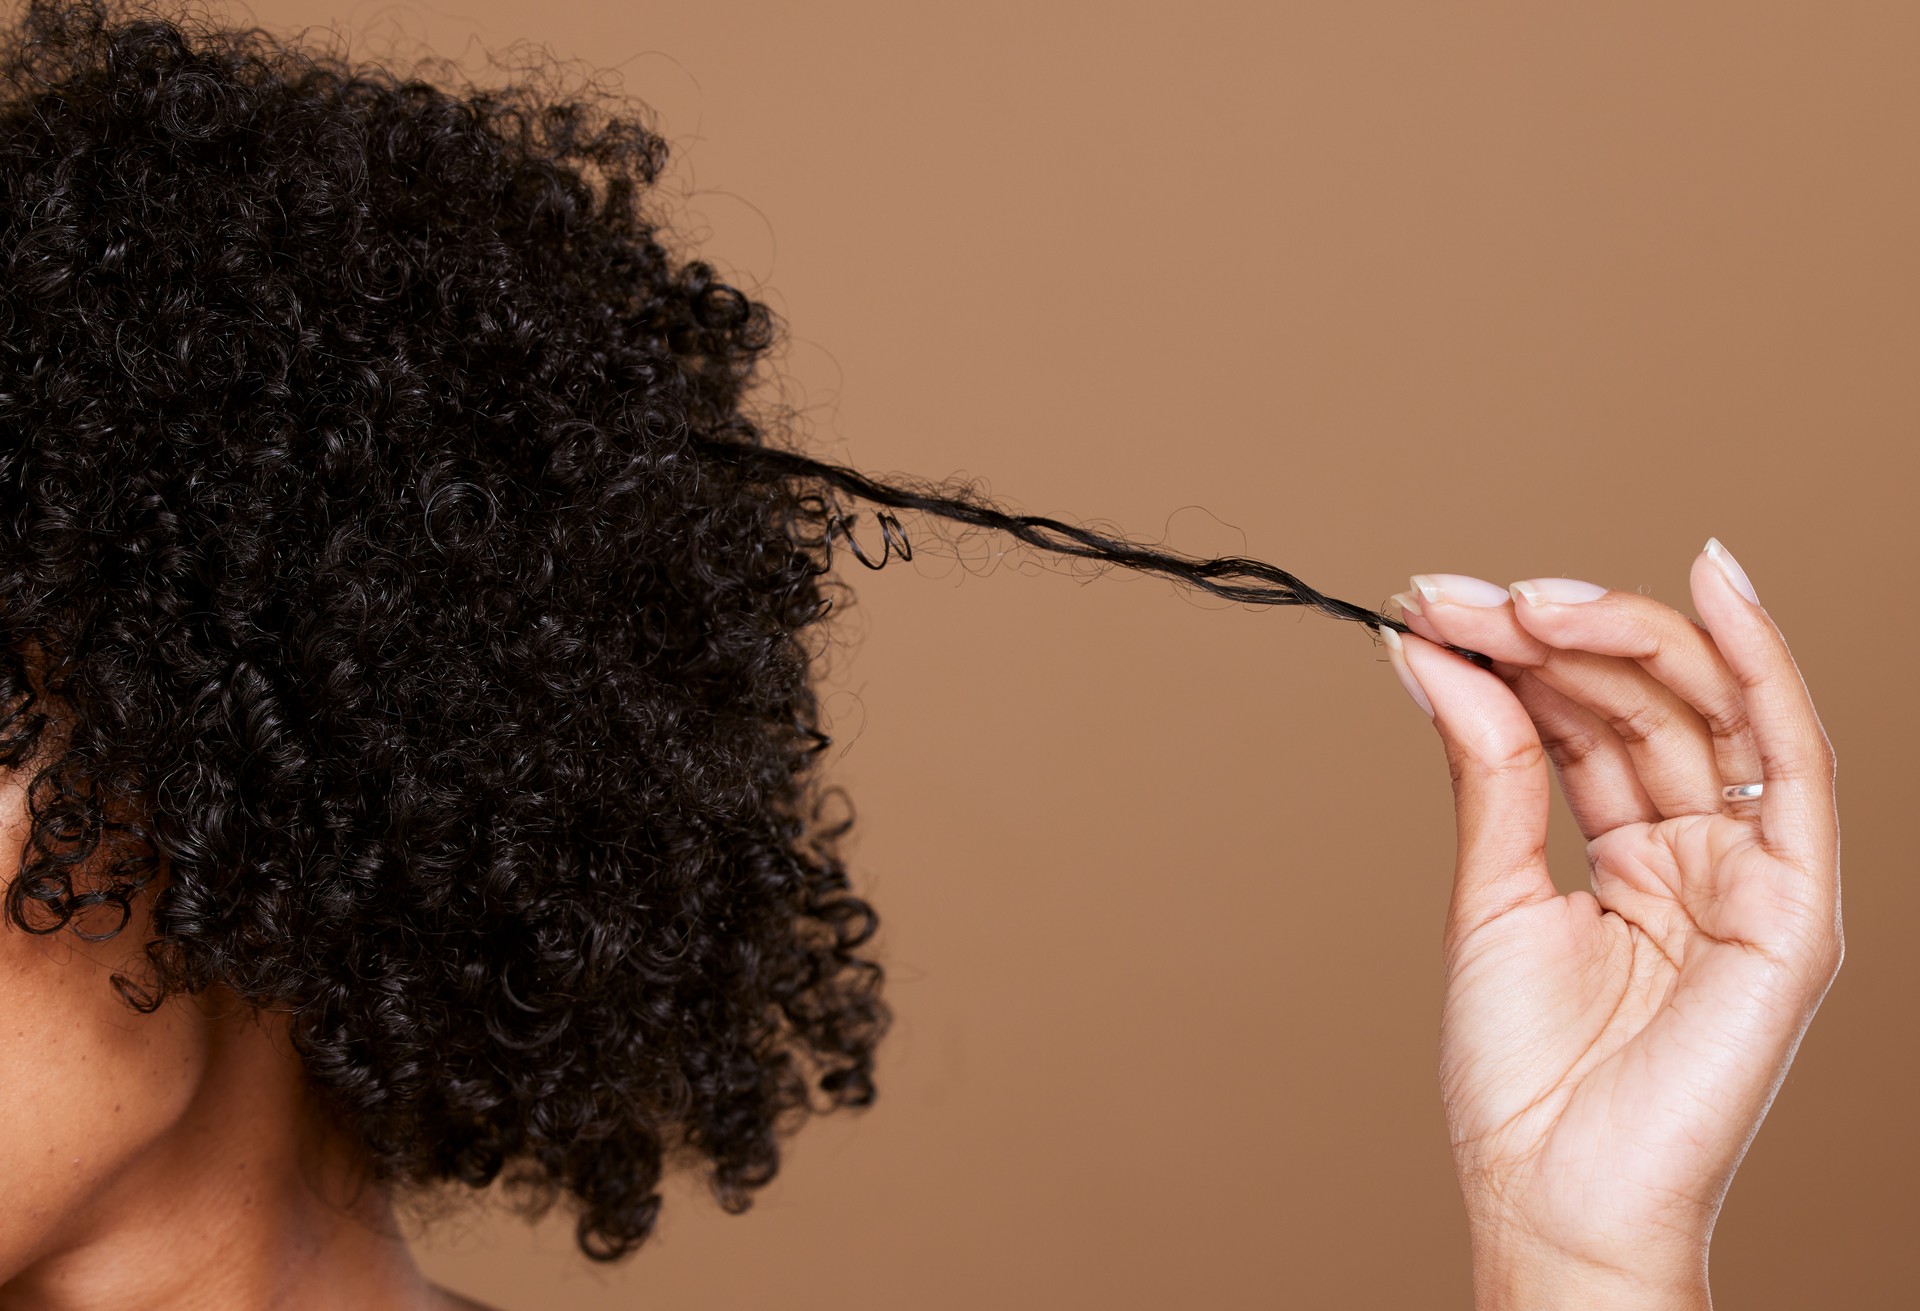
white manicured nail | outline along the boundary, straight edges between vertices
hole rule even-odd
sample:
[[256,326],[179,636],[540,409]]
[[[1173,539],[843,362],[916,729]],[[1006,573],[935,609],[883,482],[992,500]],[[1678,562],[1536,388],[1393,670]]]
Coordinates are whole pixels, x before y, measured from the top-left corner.
[[1708,555],[1722,571],[1730,583],[1752,604],[1759,604],[1754,587],[1744,569],[1718,539],[1710,537],[1704,549]]
[[1448,574],[1414,575],[1410,580],[1426,603],[1451,603],[1483,608],[1489,608],[1507,604],[1510,598],[1507,590],[1485,580],[1470,576]]
[[1564,578],[1540,578],[1513,583],[1510,590],[1512,594],[1532,607],[1547,604],[1576,604],[1590,601],[1605,595],[1609,589],[1589,582]]

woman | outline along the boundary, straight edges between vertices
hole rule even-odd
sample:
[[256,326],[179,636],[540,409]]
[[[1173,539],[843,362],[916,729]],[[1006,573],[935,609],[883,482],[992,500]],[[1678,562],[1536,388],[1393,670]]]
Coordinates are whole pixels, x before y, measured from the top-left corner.
[[[1377,624],[1407,690],[1432,714],[1452,765],[1461,826],[1441,1072],[1485,1306],[1705,1306],[1707,1239],[1727,1182],[1840,958],[1830,751],[1785,646],[1732,558],[1714,544],[1693,563],[1694,602],[1709,631],[1644,598],[1551,578],[1505,588],[1453,575],[1419,575],[1396,621],[1332,600],[1258,561],[1189,561],[952,494],[874,482],[773,445],[745,410],[744,393],[773,334],[767,310],[663,247],[641,206],[664,150],[633,121],[517,91],[458,94],[245,33],[86,3],[31,4],[0,58],[0,710],[6,921],[0,932],[0,1085],[15,1113],[0,1159],[0,1308],[468,1306],[421,1278],[393,1227],[393,1201],[423,1187],[507,1182],[531,1212],[564,1201],[589,1257],[623,1257],[653,1231],[665,1169],[703,1169],[723,1205],[741,1210],[779,1166],[779,1138],[812,1111],[867,1103],[886,1013],[868,943],[876,922],[834,853],[844,826],[811,766],[821,744],[808,651],[832,597],[822,576],[837,541],[877,564],[906,541],[891,517],[874,547],[855,547],[842,497],[1000,528],[1043,548],[1165,573],[1251,603],[1303,604]],[[1595,893],[1555,897],[1542,865],[1550,756],[1591,846]]]

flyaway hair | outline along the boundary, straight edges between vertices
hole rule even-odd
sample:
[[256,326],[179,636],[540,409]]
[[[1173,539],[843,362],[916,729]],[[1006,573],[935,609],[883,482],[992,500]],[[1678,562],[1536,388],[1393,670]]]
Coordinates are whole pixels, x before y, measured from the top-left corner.
[[[778,476],[824,484],[888,510],[916,510],[953,521],[1002,532],[1044,551],[1160,575],[1227,600],[1254,605],[1303,606],[1337,619],[1410,632],[1403,620],[1328,596],[1275,565],[1245,557],[1196,558],[1101,533],[1054,518],[1007,511],[983,498],[879,480],[868,474],[783,449],[733,442],[703,441],[698,448],[712,458],[749,465]],[[852,535],[854,516],[828,513],[827,536],[843,536],[862,565],[879,569],[891,553],[910,559],[911,546],[897,518],[885,512],[877,516],[882,538],[881,558],[872,560]],[[1489,657],[1448,643],[1445,647],[1482,668],[1491,666]]]

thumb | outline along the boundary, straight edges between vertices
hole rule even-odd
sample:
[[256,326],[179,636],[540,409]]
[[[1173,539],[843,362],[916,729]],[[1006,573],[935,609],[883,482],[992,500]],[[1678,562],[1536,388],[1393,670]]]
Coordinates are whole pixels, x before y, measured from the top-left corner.
[[1447,933],[1455,941],[1512,909],[1556,896],[1545,857],[1551,795],[1547,756],[1529,714],[1499,676],[1475,666],[1415,634],[1401,634],[1384,625],[1379,628],[1397,676],[1431,716],[1444,746],[1453,784],[1457,832],[1456,870]]

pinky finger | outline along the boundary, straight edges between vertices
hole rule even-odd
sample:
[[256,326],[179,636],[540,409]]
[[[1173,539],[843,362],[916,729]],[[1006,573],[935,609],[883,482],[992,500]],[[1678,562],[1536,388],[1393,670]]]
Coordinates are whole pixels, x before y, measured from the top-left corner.
[[1833,751],[1804,681],[1777,626],[1758,603],[1746,574],[1715,539],[1694,561],[1690,582],[1696,608],[1741,688],[1760,758],[1762,779],[1729,782],[1763,781],[1759,807],[1762,838],[1769,850],[1837,888],[1838,826],[1835,810]]

